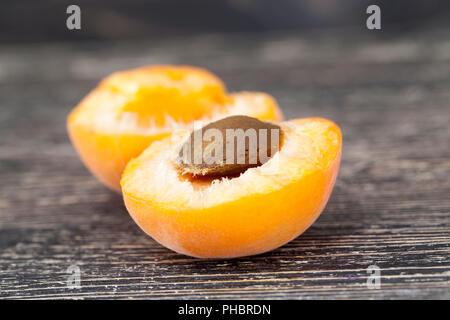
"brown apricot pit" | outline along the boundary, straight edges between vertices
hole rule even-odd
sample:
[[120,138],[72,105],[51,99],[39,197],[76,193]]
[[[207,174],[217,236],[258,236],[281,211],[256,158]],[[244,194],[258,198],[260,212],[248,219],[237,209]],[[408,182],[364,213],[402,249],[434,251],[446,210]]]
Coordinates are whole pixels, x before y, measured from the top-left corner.
[[260,166],[269,160],[279,150],[283,133],[280,127],[274,123],[264,122],[252,117],[239,115],[235,116],[230,116],[208,124],[200,129],[194,130],[183,144],[179,152],[175,161],[175,165],[182,174],[188,174],[194,176],[230,176],[239,174],[244,172],[250,168]]

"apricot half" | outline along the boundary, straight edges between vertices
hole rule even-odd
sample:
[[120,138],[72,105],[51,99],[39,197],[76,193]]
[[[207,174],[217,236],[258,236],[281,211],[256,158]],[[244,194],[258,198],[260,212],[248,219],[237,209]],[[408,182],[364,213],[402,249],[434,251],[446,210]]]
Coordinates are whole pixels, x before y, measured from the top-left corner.
[[151,145],[138,157],[130,161],[125,170],[121,182],[125,204],[131,216],[143,230],[161,244],[179,253],[191,256],[205,258],[229,258],[259,254],[276,248],[294,239],[306,230],[319,216],[326,204],[332,191],[338,171],[341,157],[341,132],[337,125],[328,120],[317,118],[307,118],[278,123],[283,132],[282,142],[279,151],[262,165],[250,168],[238,176],[216,178],[186,178],[176,167],[173,161],[190,132],[189,130],[178,130],[168,137]]
[[107,77],[91,92],[87,95],[69,115],[67,125],[70,138],[81,158],[87,167],[99,180],[112,189],[120,191],[120,178],[124,168],[130,159],[137,156],[153,142],[168,136],[173,130],[186,127],[195,120],[209,121],[233,114],[247,115],[261,119],[278,121],[282,120],[282,114],[275,100],[268,94],[256,92],[244,92],[228,94],[222,81],[211,73],[203,69],[187,66],[169,66],[159,65],[115,73]]

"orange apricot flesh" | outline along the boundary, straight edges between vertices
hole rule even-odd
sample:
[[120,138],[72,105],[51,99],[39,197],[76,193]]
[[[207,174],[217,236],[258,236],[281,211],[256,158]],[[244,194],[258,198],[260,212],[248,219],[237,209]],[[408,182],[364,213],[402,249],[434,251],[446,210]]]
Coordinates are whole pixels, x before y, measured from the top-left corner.
[[170,135],[173,130],[187,127],[195,120],[210,121],[234,114],[248,115],[263,120],[282,121],[282,114],[274,98],[267,94],[258,92],[241,92],[229,94],[221,80],[211,73],[203,69],[189,66],[174,66],[158,65],[114,73],[106,78],[78,104],[68,117],[67,126],[70,138],[78,153],[88,169],[102,182],[111,189],[120,192],[120,177],[128,161],[137,156],[152,143]]
[[305,118],[278,123],[283,131],[283,140],[279,151],[268,161],[261,166],[248,169],[237,177],[226,177],[210,180],[206,179],[184,178],[173,164],[173,158],[188,135],[190,130],[178,130],[168,137],[152,144],[138,157],[129,162],[123,174],[121,182],[124,199],[128,211],[137,224],[149,235],[161,244],[179,253],[200,258],[230,258],[260,254],[281,246],[303,233],[318,217],[324,208],[331,194],[338,172],[341,155],[341,133],[339,127],[331,121],[319,118]]

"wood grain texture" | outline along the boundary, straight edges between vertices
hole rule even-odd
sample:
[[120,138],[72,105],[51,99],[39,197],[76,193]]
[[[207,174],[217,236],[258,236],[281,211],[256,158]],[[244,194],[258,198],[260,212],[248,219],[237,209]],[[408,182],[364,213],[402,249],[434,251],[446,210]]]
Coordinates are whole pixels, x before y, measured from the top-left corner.
[[[380,37],[371,34],[293,35],[288,34],[211,36],[143,43],[20,46],[0,47],[0,298],[104,298],[213,299],[217,298],[306,299],[400,299],[450,299],[450,34],[445,32],[429,32],[419,35]],[[259,90],[269,92],[279,100],[287,118],[317,116],[333,119],[343,129],[343,158],[340,172],[333,195],[319,220],[303,235],[278,250],[257,256],[230,260],[199,260],[176,254],[162,247],[142,232],[128,216],[120,196],[106,189],[87,172],[70,144],[65,129],[65,118],[71,108],[104,76],[114,71],[153,63],[193,64],[209,68],[223,78],[231,90]],[[374,264],[381,268],[381,290],[371,290],[366,287],[367,267]],[[81,289],[68,289],[66,268],[74,263],[81,268]]]

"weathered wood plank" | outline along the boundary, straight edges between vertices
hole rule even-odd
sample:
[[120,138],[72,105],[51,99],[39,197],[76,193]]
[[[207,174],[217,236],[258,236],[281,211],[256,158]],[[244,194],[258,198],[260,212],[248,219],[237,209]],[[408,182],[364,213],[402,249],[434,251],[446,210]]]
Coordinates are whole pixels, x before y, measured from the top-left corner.
[[[372,39],[368,37],[313,36],[275,34],[267,36],[214,36],[147,43],[107,44],[4,47],[0,50],[0,245],[0,297],[7,298],[258,298],[289,299],[306,298],[450,298],[450,125],[450,37],[448,33],[432,33],[407,38]],[[113,71],[151,63],[176,63],[200,65],[216,71],[233,90],[264,90],[276,96],[287,117],[323,116],[334,120],[343,128],[344,142],[342,166],[335,190],[322,216],[305,234],[279,249],[259,256],[229,260],[198,260],[173,253],[143,234],[128,216],[120,196],[105,189],[84,169],[69,142],[65,130],[65,117],[74,104],[103,76]],[[366,268],[373,263],[381,267],[382,285],[380,290],[368,290]],[[66,268],[74,263],[81,268],[82,289],[68,289]]]

